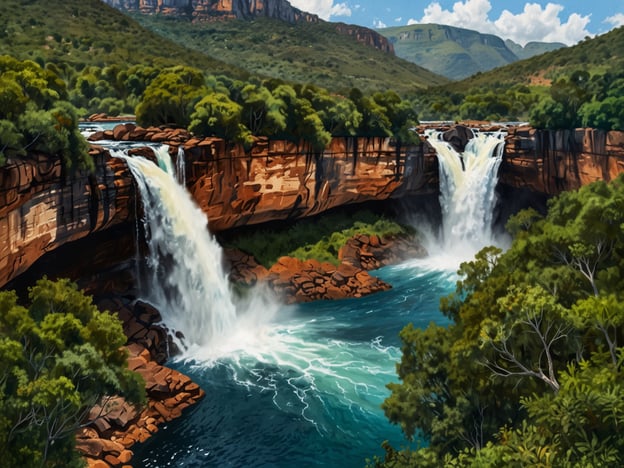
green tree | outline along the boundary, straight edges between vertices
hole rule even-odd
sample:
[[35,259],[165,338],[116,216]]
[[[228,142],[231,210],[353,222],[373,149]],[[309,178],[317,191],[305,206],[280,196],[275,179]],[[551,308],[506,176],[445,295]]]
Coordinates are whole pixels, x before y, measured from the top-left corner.
[[80,133],[78,127],[78,119],[76,109],[65,99],[67,95],[64,83],[49,70],[43,69],[34,62],[27,61],[21,62],[6,56],[1,56],[0,64],[0,159],[4,160],[8,157],[22,156],[28,151],[38,151],[60,156],[66,169],[82,168],[89,170],[93,169],[93,162],[88,153],[88,145]]
[[193,133],[206,136],[210,135],[220,137],[228,140],[240,142],[249,146],[252,141],[250,132],[241,121],[242,107],[224,94],[219,92],[212,92],[200,100],[195,106],[194,111],[191,115],[191,121],[189,129]]
[[77,289],[76,285],[67,280],[51,281],[44,278],[29,289],[29,307],[21,306],[14,291],[0,291],[0,444],[6,466],[49,467],[80,466],[81,460],[73,448],[75,430],[92,422],[88,418],[89,410],[107,395],[123,394],[129,402],[144,404],[144,386],[140,377],[127,369],[127,354],[122,346],[125,342],[122,325],[116,316],[100,311],[92,304],[92,300]]
[[136,117],[138,123],[145,126],[171,124],[186,127],[190,124],[192,113],[195,105],[208,91],[203,74],[198,70],[189,67],[177,66],[164,70],[155,78],[147,86],[136,109]]
[[322,152],[331,140],[331,136],[328,131],[324,128],[322,120],[308,99],[299,96],[296,90],[289,85],[281,84],[276,87],[272,92],[275,97],[284,102],[285,106],[286,120],[286,127],[281,135],[287,138],[307,143],[312,151],[316,153]]
[[408,325],[401,333],[403,357],[397,369],[401,383],[388,385],[392,393],[383,406],[390,421],[400,424],[408,438],[421,434],[430,445],[418,451],[398,451],[387,445],[385,460],[375,459],[375,466],[620,466],[624,461],[624,421],[622,374],[624,323],[623,269],[624,265],[624,175],[609,183],[597,182],[551,200],[545,217],[530,209],[512,218],[507,227],[515,238],[506,253],[490,247],[479,252],[473,261],[462,264],[456,292],[441,301],[441,310],[453,321],[449,327],[432,326],[422,331]]
[[255,135],[271,136],[283,131],[286,126],[285,105],[284,101],[273,95],[269,89],[261,85],[251,83],[247,83],[241,88],[242,119],[249,130]]
[[583,105],[579,111],[582,125],[586,127],[591,127],[606,130],[620,130],[624,129],[624,97],[620,96],[616,97],[610,96],[601,101],[592,101]]

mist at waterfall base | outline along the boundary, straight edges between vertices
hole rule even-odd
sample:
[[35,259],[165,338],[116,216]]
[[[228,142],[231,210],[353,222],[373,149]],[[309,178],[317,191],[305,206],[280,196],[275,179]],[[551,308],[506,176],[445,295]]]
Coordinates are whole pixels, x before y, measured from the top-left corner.
[[[374,455],[382,456],[381,442],[386,439],[396,448],[407,445],[399,428],[388,423],[380,406],[389,393],[385,384],[397,381],[395,366],[400,359],[399,331],[409,322],[422,329],[430,323],[447,324],[439,309],[439,299],[454,290],[457,265],[475,252],[479,243],[491,241],[481,218],[470,222],[457,232],[445,227],[441,243],[429,245],[430,257],[380,269],[373,273],[394,286],[391,290],[362,298],[337,301],[321,301],[293,306],[280,306],[260,291],[253,292],[251,303],[239,304],[230,296],[220,262],[221,249],[206,231],[205,217],[182,186],[177,184],[165,151],[159,151],[160,169],[142,158],[126,158],[139,186],[146,216],[145,225],[150,255],[144,298],[160,310],[167,328],[184,333],[185,353],[168,364],[188,375],[206,391],[206,397],[178,419],[163,426],[148,442],[134,447],[133,465],[147,467],[270,466],[274,467],[319,466],[361,467]],[[457,180],[440,188],[449,191],[440,198],[445,217],[455,212],[444,205],[458,200],[464,204],[473,197],[450,192],[474,189],[470,184]],[[442,166],[448,163],[440,157],[440,172],[448,171],[448,179],[466,177],[466,171],[455,172]],[[458,258],[448,248],[452,245],[462,252]],[[472,215],[488,217],[478,209],[471,210]],[[488,180],[478,187],[496,183]]]

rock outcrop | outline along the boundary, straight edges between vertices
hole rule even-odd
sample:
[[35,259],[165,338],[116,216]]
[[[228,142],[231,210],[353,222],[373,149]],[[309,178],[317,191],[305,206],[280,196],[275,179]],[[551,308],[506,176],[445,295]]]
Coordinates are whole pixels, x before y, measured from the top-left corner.
[[134,453],[129,449],[136,443],[145,441],[158,430],[158,426],[181,416],[183,411],[205,396],[204,391],[188,377],[175,370],[163,366],[153,359],[149,350],[137,344],[131,344],[127,346],[129,354],[128,367],[143,377],[148,400],[147,406],[141,410],[127,403],[123,398],[114,396],[108,397],[90,410],[89,419],[94,421],[89,425],[79,430],[76,436],[76,448],[86,460],[89,466],[102,468],[128,466]]
[[135,195],[130,174],[124,162],[113,158],[98,149],[91,151],[96,167],[94,174],[78,173],[71,177],[64,173],[60,158],[42,154],[30,154],[26,157],[10,161],[0,169],[0,286],[25,271],[42,255],[62,245],[125,222],[133,218]]
[[367,272],[386,265],[395,264],[407,259],[426,256],[426,251],[416,239],[405,237],[383,239],[377,236],[355,235],[339,252],[340,265],[312,260],[303,261],[290,257],[282,257],[269,269],[259,265],[252,256],[235,249],[226,249],[225,256],[232,281],[250,285],[265,284],[286,303],[307,302],[318,300],[332,300],[363,296],[392,288],[390,285],[372,276]]
[[171,355],[177,353],[177,348],[165,329],[159,325],[162,321],[160,313],[150,305],[133,299],[130,291],[124,288],[132,285],[119,283],[115,291],[94,297],[95,302],[100,310],[116,311],[123,324],[124,332],[127,337],[128,367],[142,376],[145,382],[147,404],[142,408],[137,408],[118,396],[105,397],[100,403],[91,409],[88,417],[92,422],[77,432],[76,437],[77,450],[83,455],[89,466],[103,468],[129,466],[133,453],[131,449],[135,443],[144,441],[157,431],[159,426],[181,416],[184,410],[196,403],[205,396],[204,391],[188,377],[163,365]]
[[391,41],[387,38],[373,30],[362,26],[340,23],[335,23],[336,30],[339,34],[353,37],[359,42],[389,54],[395,55],[394,47]]
[[294,7],[286,0],[103,0],[106,4],[123,11],[138,11],[145,14],[159,14],[181,16],[191,18],[195,21],[213,21],[227,19],[250,19],[260,16],[277,19],[291,23],[302,22],[319,22],[318,16],[300,10]]
[[517,188],[521,188],[549,196],[556,195],[566,190],[573,190],[597,180],[611,181],[624,170],[624,131],[605,131],[586,128],[571,130],[560,130],[554,131],[538,130],[527,127],[511,128],[507,138],[504,158],[500,168],[500,183]]

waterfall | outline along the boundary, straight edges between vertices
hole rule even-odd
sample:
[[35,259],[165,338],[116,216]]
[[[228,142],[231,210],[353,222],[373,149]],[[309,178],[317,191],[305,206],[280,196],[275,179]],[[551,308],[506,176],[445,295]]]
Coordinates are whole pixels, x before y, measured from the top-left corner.
[[224,336],[230,333],[236,319],[236,310],[222,265],[222,249],[208,231],[206,215],[194,202],[186,189],[177,182],[166,145],[155,149],[159,166],[142,157],[129,157],[124,150],[111,150],[112,155],[125,160],[136,181],[142,199],[144,216],[143,221],[148,249],[147,276],[143,282],[145,300],[157,307],[167,327],[174,332],[183,332],[186,345],[217,347]]
[[186,186],[186,172],[185,153],[181,144],[178,148],[176,160],[176,174],[177,180],[180,185],[184,187]]
[[494,238],[492,227],[496,196],[495,191],[498,179],[498,169],[502,160],[505,140],[502,131],[490,134],[477,133],[468,142],[463,153],[459,153],[447,142],[442,140],[440,132],[431,131],[427,133],[428,141],[437,152],[439,167],[440,189],[440,203],[442,210],[442,227],[440,248],[445,252],[465,258],[471,257],[484,246],[498,243]]

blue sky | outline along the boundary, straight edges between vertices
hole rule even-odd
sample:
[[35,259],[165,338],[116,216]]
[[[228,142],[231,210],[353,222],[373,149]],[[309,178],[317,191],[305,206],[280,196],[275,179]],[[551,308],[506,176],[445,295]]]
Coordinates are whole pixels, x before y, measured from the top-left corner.
[[302,10],[317,14],[323,19],[356,24],[374,28],[398,26],[416,23],[435,23],[452,25],[494,34],[506,39],[511,39],[523,45],[530,41],[562,42],[570,45],[574,44],[588,36],[604,33],[618,26],[624,25],[624,0],[533,0],[529,1],[487,0],[296,0],[289,0],[292,5]]

